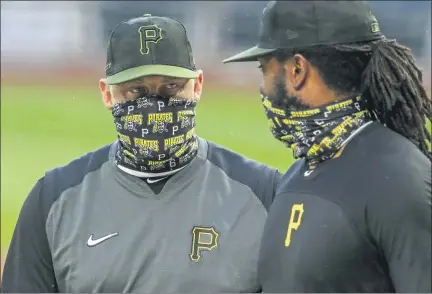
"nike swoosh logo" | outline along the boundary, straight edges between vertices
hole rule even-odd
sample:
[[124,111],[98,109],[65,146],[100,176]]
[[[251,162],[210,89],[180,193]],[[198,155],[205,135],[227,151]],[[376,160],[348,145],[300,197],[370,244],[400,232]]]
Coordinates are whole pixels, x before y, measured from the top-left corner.
[[150,178],[147,179],[147,183],[151,184],[154,183],[155,183],[162,180],[167,178],[168,177],[164,177],[162,178],[158,178],[160,179],[153,180]]
[[114,233],[107,235],[101,238],[95,239],[93,239],[94,235],[92,234],[87,241],[87,246],[92,247],[97,245],[109,239],[118,235],[118,233]]
[[314,170],[308,170],[304,172],[304,176],[306,177],[310,175],[313,171]]

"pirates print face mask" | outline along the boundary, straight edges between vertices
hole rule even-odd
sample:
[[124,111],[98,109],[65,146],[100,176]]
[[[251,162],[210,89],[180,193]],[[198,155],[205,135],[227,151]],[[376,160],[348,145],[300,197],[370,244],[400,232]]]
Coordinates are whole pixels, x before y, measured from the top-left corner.
[[112,107],[112,113],[117,131],[119,144],[116,154],[116,164],[123,169],[128,171],[132,174],[141,177],[147,177],[171,174],[187,165],[197,155],[198,143],[195,133],[195,101],[176,98],[166,98],[159,96],[151,96],[116,104]]
[[316,108],[310,108],[306,110],[293,111],[286,109],[282,109],[274,106],[267,96],[261,91],[263,105],[267,116],[270,129],[274,137],[282,142],[288,147],[292,149],[294,158],[304,158],[309,165],[313,165],[331,158],[337,153],[351,134],[368,122],[372,120],[369,112],[366,108],[366,103],[361,96],[352,97],[344,100],[338,101]]

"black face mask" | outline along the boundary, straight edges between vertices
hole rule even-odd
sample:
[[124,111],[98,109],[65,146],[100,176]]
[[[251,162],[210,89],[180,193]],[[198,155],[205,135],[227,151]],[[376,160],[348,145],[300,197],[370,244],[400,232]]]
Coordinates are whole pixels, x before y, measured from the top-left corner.
[[198,143],[195,133],[195,101],[176,98],[166,98],[159,96],[151,96],[113,105],[112,113],[118,134],[119,145],[116,155],[116,164],[123,170],[133,175],[144,177],[162,176],[172,174],[186,166],[197,155]]
[[372,120],[369,112],[366,108],[366,102],[359,96],[339,101],[317,108],[310,108],[303,110],[294,111],[286,107],[275,106],[271,100],[261,91],[262,101],[268,120],[271,132],[275,138],[281,141],[288,147],[292,149],[294,158],[305,158],[309,165],[313,165],[328,159],[332,158],[343,145],[350,135],[354,133],[361,126]]

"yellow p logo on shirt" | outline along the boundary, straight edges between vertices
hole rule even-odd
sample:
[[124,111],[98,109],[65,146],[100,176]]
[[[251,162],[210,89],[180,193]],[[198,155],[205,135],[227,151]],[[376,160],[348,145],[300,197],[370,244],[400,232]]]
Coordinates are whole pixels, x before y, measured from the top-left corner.
[[201,257],[201,251],[204,250],[210,251],[218,246],[218,242],[219,234],[214,227],[203,227],[195,226],[192,230],[192,246],[190,255],[190,259],[196,262],[200,261]]
[[294,230],[297,231],[300,227],[304,211],[303,204],[304,203],[300,204],[295,204],[292,206],[290,218],[288,225],[288,228],[286,237],[285,242],[285,247],[289,247],[290,246],[292,234]]

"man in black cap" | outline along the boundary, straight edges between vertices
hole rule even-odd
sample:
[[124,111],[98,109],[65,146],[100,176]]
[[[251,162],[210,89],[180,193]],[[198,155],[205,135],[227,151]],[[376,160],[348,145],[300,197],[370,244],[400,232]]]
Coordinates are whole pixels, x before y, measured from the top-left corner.
[[281,180],[265,228],[259,257],[259,276],[264,292],[431,292],[431,154],[428,148],[431,136],[425,126],[426,118],[431,116],[431,103],[422,84],[422,75],[409,49],[384,37],[367,3],[363,1],[271,1],[263,12],[259,45],[224,61],[258,61],[263,74],[262,101],[273,135],[293,151],[297,160]]
[[195,133],[195,105],[200,98],[203,81],[202,71],[196,69],[184,26],[175,19],[147,15],[120,23],[112,32],[107,53],[106,78],[99,80],[104,104],[111,110],[118,135],[117,141],[47,173],[38,181],[23,205],[8,253],[3,276],[3,292],[128,293],[260,292],[257,269],[260,242],[269,206],[272,202],[279,173],[274,170],[199,137]]

